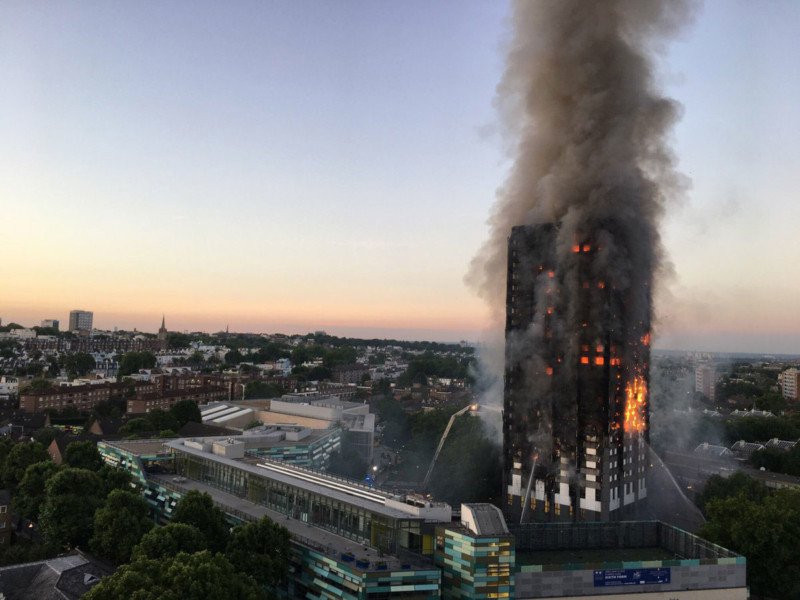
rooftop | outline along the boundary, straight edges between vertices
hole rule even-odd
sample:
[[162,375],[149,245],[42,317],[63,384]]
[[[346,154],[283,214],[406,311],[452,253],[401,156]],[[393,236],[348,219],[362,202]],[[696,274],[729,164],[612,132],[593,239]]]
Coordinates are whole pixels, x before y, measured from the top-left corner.
[[[407,560],[385,554],[374,548],[362,545],[351,540],[269,509],[262,505],[251,502],[197,481],[191,480],[175,482],[172,475],[154,475],[150,478],[167,488],[183,493],[193,490],[208,493],[219,507],[229,514],[243,520],[258,520],[265,516],[287,528],[295,541],[338,560],[341,554],[351,552],[356,558],[369,561],[371,567],[361,570],[375,570],[378,562],[386,562],[388,570],[400,570]],[[430,566],[421,555],[414,562],[422,566]]]
[[376,488],[372,488],[357,482],[316,471],[265,459],[254,464],[250,461],[238,460],[217,455],[184,445],[184,439],[166,440],[166,445],[175,451],[223,464],[296,487],[368,510],[374,513],[396,519],[421,519],[425,517],[416,517],[411,510],[407,511],[387,505],[401,503],[401,499],[388,492]]
[[473,504],[462,504],[461,510],[462,522],[467,527],[474,533],[478,535],[507,535],[509,531],[504,518],[500,509],[491,504],[481,503],[475,503]]
[[170,451],[164,445],[171,439],[146,439],[142,440],[113,440],[115,441],[104,440],[101,442],[108,446],[116,448],[136,456],[150,456],[160,454],[165,454]]

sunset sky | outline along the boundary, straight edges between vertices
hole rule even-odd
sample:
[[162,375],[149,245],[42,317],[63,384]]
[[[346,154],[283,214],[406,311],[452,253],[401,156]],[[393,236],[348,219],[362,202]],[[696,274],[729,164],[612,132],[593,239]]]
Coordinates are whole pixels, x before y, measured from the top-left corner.
[[[503,2],[345,2],[61,2],[7,1],[0,4],[0,319],[33,326],[46,317],[66,321],[70,308],[94,310],[96,327],[156,330],[165,312],[169,329],[303,332],[320,329],[343,335],[477,341],[489,324],[488,311],[462,282],[470,260],[487,234],[486,218],[511,163],[498,130],[493,101],[509,33],[508,8]],[[692,185],[683,204],[672,207],[662,231],[675,274],[659,297],[656,345],[663,348],[800,353],[800,4],[794,0],[707,2],[690,28],[664,51],[660,64],[663,89],[683,105],[684,114],[674,133],[674,150]]]

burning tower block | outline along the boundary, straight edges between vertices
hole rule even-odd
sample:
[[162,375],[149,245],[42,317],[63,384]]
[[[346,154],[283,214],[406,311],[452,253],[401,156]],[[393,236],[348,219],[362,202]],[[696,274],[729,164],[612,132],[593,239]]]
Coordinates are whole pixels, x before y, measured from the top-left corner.
[[503,426],[505,512],[510,522],[584,520],[617,520],[635,515],[648,493],[645,485],[648,433],[648,382],[650,330],[650,280],[622,279],[611,263],[615,254],[604,247],[604,238],[595,239],[589,234],[567,240],[555,224],[513,227],[508,246],[506,357]]

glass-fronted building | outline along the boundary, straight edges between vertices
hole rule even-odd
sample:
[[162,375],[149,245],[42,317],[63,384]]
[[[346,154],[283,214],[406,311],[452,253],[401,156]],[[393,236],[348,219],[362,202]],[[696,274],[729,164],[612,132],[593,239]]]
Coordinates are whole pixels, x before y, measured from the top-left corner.
[[[331,532],[356,542],[370,545],[388,553],[393,553],[401,549],[419,553],[432,546],[433,527],[425,527],[426,520],[436,521],[449,520],[451,510],[449,505],[399,499],[389,494],[349,480],[294,466],[289,466],[276,461],[249,459],[238,460],[217,455],[185,444],[183,440],[174,440],[167,443],[174,456],[174,468],[177,475],[201,482],[236,496],[266,507],[280,514]],[[424,538],[427,534],[429,539],[426,545]]]
[[256,458],[265,458],[290,464],[317,469],[323,469],[328,467],[331,455],[340,449],[342,438],[342,429],[335,428],[333,429],[316,431],[306,437],[296,441],[286,440],[277,443],[267,444],[246,451],[247,455]]

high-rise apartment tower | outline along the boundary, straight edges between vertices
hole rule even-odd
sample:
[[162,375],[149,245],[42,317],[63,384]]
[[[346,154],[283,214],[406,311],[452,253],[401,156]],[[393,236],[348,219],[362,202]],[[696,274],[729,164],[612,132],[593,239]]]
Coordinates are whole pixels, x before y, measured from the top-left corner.
[[[649,419],[647,396],[649,352],[649,289],[619,291],[617,283],[604,280],[604,274],[613,272],[591,235],[564,243],[555,224],[513,227],[508,246],[505,389],[503,422],[504,436],[504,511],[510,521],[551,520],[617,520],[630,515],[646,496],[645,473]],[[632,318],[626,309],[644,306],[646,315]]]
[[81,310],[71,310],[69,316],[69,331],[82,330],[87,331],[91,331],[93,326],[93,312]]

